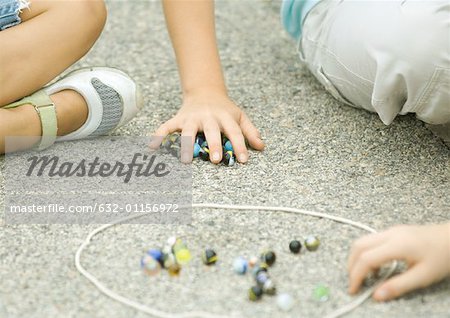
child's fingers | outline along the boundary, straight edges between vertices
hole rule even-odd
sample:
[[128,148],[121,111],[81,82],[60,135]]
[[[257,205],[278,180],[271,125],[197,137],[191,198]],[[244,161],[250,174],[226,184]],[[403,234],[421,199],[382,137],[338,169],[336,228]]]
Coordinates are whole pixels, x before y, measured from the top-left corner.
[[352,267],[355,261],[363,252],[375,246],[380,246],[384,242],[386,237],[386,232],[380,233],[375,233],[364,236],[353,243],[348,261],[347,266],[349,272]]
[[150,148],[155,149],[157,149],[160,145],[165,136],[169,134],[178,130],[179,126],[176,120],[173,118],[163,124],[154,132],[152,136],[149,144]]
[[265,145],[264,144],[264,143],[261,139],[260,134],[258,130],[252,123],[245,113],[242,113],[240,122],[240,126],[244,136],[248,141],[251,147],[257,150],[263,150]]
[[371,272],[379,268],[386,263],[399,257],[398,249],[392,248],[390,244],[384,244],[364,252],[356,259],[353,265],[350,269],[349,280],[349,293],[353,294],[357,292],[365,277]]
[[222,156],[222,151],[221,132],[219,127],[217,123],[213,121],[210,121],[204,125],[203,129],[205,136],[207,140],[210,153],[210,161],[214,163],[220,163]]
[[[193,157],[193,145],[198,131],[198,127],[195,125],[190,125],[188,126],[184,126],[182,132],[181,154],[181,161],[184,163],[189,163],[192,161]],[[189,136],[190,140],[187,140]]]
[[225,124],[223,128],[225,133],[227,137],[231,142],[233,147],[234,152],[239,162],[243,163],[247,162],[248,158],[248,152],[245,144],[245,140],[241,130],[235,121],[228,121],[226,125]]
[[416,289],[425,287],[429,285],[433,282],[430,278],[430,270],[425,266],[421,264],[412,267],[407,271],[388,280],[379,286],[374,292],[373,297],[375,300],[382,301],[390,300],[398,297],[408,292],[412,291]]

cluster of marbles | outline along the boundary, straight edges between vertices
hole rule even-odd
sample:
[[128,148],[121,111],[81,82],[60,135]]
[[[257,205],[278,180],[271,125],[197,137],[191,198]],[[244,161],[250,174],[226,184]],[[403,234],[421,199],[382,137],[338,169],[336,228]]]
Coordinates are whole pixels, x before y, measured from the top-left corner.
[[[205,161],[210,161],[210,152],[209,148],[208,143],[204,134],[199,132],[196,137],[194,145],[193,157],[195,158],[199,157],[201,159]],[[236,157],[230,140],[226,137],[222,135],[222,163],[227,166],[233,166],[236,162]]]
[[[252,257],[248,260],[241,256],[237,258],[233,261],[233,269],[236,274],[243,275],[250,271],[255,281],[255,285],[248,290],[248,296],[249,300],[254,301],[261,299],[264,294],[271,295],[275,295],[277,292],[276,286],[269,274],[269,268],[274,265],[276,258],[275,252],[271,251],[266,251],[261,254],[260,258]],[[298,240],[292,240],[289,244],[289,250],[294,254],[299,254],[304,245],[308,251],[316,251],[320,245],[320,239],[311,235],[306,237],[303,243]],[[294,299],[289,293],[280,293],[277,297],[277,306],[284,311],[288,311],[292,309],[295,303]],[[328,288],[323,285],[319,285],[314,289],[313,294],[314,298],[320,301],[327,301],[329,292]]]
[[[251,301],[256,301],[260,299],[265,295],[273,296],[277,294],[277,289],[275,284],[269,274],[269,268],[275,264],[277,258],[275,252],[270,250],[262,252],[259,258],[255,256],[248,259],[241,256],[236,258],[232,264],[234,272],[239,275],[251,274],[255,283],[248,291],[248,299]],[[146,274],[152,276],[157,274],[163,269],[167,270],[170,276],[178,276],[181,270],[181,266],[187,264],[192,258],[191,253],[184,242],[180,238],[174,237],[170,237],[162,249],[150,249],[141,259],[141,267]],[[288,293],[278,293],[276,303],[279,308],[284,311],[289,311],[295,306],[295,299]],[[321,284],[315,287],[313,291],[313,298],[318,301],[323,302],[329,300],[329,288]],[[208,266],[216,264],[218,257],[216,252],[212,249],[205,249],[201,255],[203,263]],[[308,251],[316,251],[320,245],[320,240],[315,236],[311,236],[306,237],[303,243]],[[289,244],[289,250],[294,254],[299,254],[303,246],[299,240],[292,240]]]
[[[179,158],[181,149],[181,135],[178,133],[172,133],[164,138],[161,144],[161,149],[169,153],[175,157]],[[210,151],[208,143],[204,134],[202,133],[198,133],[195,139],[193,150],[193,158],[199,158],[205,161],[210,161]],[[236,157],[230,140],[226,137],[222,135],[222,163],[227,166],[233,166],[236,162]]]
[[[140,265],[146,275],[153,276],[159,273],[162,269],[166,269],[170,276],[177,276],[180,274],[182,266],[187,264],[191,261],[192,257],[191,253],[184,242],[180,238],[174,237],[170,237],[162,249],[149,249],[143,257],[142,255]],[[211,249],[205,249],[202,253],[201,257],[204,264],[207,265],[212,265],[216,263],[218,259],[216,252]]]
[[153,276],[159,273],[162,269],[166,269],[170,276],[178,276],[181,270],[181,266],[189,263],[192,257],[190,252],[185,243],[180,238],[170,237],[162,249],[150,249],[141,259],[141,267],[146,274],[150,276]]
[[276,254],[272,251],[266,251],[261,254],[259,260],[257,257],[253,257],[248,260],[241,256],[235,259],[233,263],[233,269],[236,274],[240,275],[244,275],[250,271],[255,283],[248,291],[248,296],[249,300],[254,301],[258,300],[262,298],[263,294],[270,295],[276,295],[276,286],[268,272],[269,267],[273,266],[276,260]]

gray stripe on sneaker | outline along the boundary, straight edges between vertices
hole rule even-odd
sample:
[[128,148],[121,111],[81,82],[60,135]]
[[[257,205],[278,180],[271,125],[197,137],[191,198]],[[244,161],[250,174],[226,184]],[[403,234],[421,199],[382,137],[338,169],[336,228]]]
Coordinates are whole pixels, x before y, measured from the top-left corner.
[[101,100],[103,108],[103,113],[101,122],[99,126],[90,136],[98,136],[105,135],[112,131],[115,127],[116,128],[122,116],[123,112],[123,103],[121,98],[118,92],[109,86],[106,85],[96,78],[91,79],[91,83],[97,92]]

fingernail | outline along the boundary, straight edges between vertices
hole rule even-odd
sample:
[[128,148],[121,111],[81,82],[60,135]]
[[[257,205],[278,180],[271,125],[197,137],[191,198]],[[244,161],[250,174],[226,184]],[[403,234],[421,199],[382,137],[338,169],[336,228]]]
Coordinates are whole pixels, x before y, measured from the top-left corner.
[[242,162],[243,162],[247,161],[248,158],[246,154],[240,154],[239,157],[239,161]]
[[217,152],[215,152],[212,157],[213,162],[214,161],[218,161],[220,158],[220,154]]

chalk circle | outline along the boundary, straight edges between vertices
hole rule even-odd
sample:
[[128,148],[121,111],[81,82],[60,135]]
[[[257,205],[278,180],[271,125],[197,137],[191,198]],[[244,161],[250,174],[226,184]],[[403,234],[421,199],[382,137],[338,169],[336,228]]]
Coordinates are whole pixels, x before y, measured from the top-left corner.
[[[171,313],[163,311],[144,305],[117,293],[107,287],[99,280],[82,266],[80,260],[83,250],[87,247],[94,236],[108,228],[123,222],[143,216],[143,213],[116,220],[114,223],[103,225],[89,233],[84,241],[79,247],[75,255],[75,265],[78,272],[91,282],[97,289],[105,295],[125,305],[133,308],[139,311],[161,318],[186,318],[197,317],[218,318],[231,317],[228,315],[220,315],[203,311],[193,311],[178,313]],[[228,205],[205,203],[195,203],[190,206],[180,206],[180,209],[187,208],[208,208],[217,209],[255,211],[271,211],[305,215],[328,219],[339,223],[343,223],[375,234],[376,230],[367,225],[344,218],[324,213],[304,210],[295,208],[266,206],[238,205]],[[339,317],[355,309],[368,299],[373,293],[376,287],[394,273],[398,266],[397,261],[393,261],[387,270],[374,285],[350,302],[326,315],[325,318],[334,318]]]

